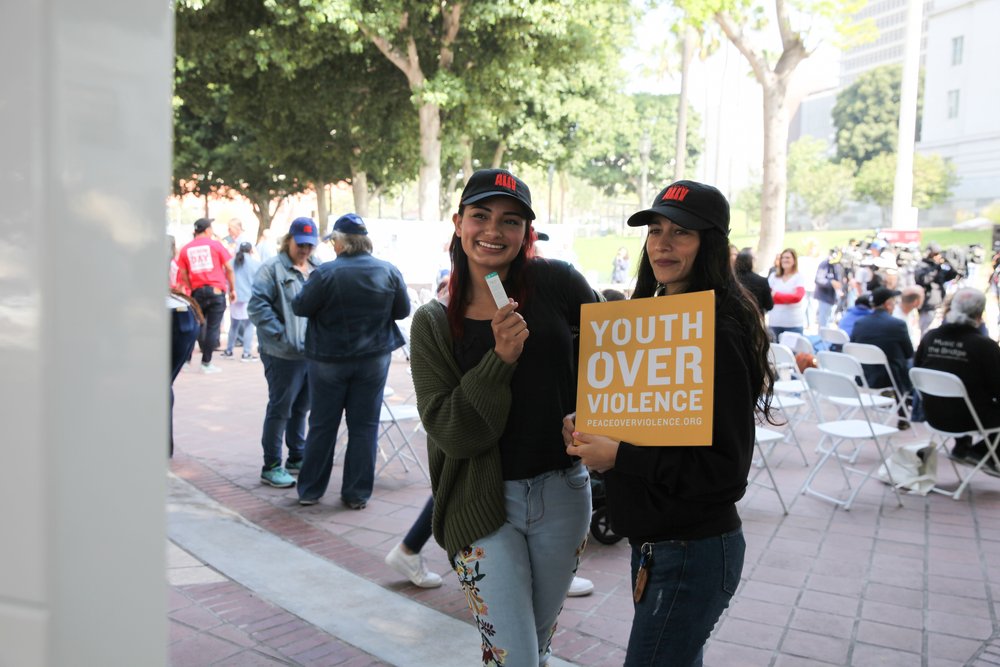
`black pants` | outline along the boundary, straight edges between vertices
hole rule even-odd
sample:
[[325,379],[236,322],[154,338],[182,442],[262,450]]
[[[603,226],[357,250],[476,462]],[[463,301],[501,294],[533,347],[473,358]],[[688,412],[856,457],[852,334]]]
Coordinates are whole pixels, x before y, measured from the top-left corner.
[[211,361],[214,350],[219,346],[221,326],[226,308],[225,292],[217,288],[207,287],[202,287],[193,291],[191,296],[197,301],[205,318],[198,341],[202,356],[202,363],[208,365]]

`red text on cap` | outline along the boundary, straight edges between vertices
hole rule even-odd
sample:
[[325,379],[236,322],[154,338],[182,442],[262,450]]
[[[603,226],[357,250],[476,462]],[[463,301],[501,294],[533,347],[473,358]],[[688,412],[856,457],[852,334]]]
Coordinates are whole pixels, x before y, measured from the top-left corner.
[[495,185],[499,186],[512,191],[516,191],[516,182],[513,176],[506,174],[496,174]]
[[682,186],[671,186],[666,191],[661,200],[670,200],[683,201],[689,192],[689,188]]

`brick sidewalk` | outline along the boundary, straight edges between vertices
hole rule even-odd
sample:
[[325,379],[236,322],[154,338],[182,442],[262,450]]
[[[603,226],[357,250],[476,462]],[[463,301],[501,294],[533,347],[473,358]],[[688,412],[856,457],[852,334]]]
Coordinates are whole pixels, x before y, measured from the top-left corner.
[[[866,484],[850,513],[796,492],[808,471],[791,447],[778,447],[771,460],[785,502],[795,501],[788,516],[782,515],[773,491],[752,486],[740,507],[748,546],[741,587],[706,648],[707,667],[819,665],[938,665],[988,664],[998,624],[995,601],[1000,579],[1000,481],[981,475],[959,503],[940,495],[904,497],[905,508],[897,508],[888,487],[874,480]],[[383,564],[382,558],[407,530],[430,494],[426,480],[415,470],[407,474],[395,461],[377,481],[373,499],[363,512],[347,510],[339,504],[339,466],[335,468],[329,492],[318,506],[299,507],[294,490],[275,489],[259,484],[260,430],[267,391],[260,365],[219,360],[223,373],[207,376],[187,370],[177,379],[174,472],[230,509],[285,540],[329,560],[388,589],[467,622],[465,599],[450,571],[443,551],[432,541],[423,550],[431,569],[445,576],[440,589],[422,590],[409,585]],[[595,581],[596,591],[589,597],[567,599],[554,642],[555,655],[580,665],[621,665],[631,619],[627,544],[607,546],[590,541],[579,573]],[[411,393],[406,363],[396,359],[389,374],[399,400]],[[266,659],[295,660],[266,643],[263,648],[240,647]],[[331,651],[331,664],[375,664],[364,653],[340,658]],[[799,434],[812,461],[817,430],[807,424]],[[840,474],[833,465],[818,480],[835,488]],[[180,597],[199,607],[199,597],[175,589],[172,599]],[[917,440],[920,432],[908,431],[897,437],[897,444]],[[946,460],[940,461],[940,478],[953,477]],[[416,433],[413,446],[423,457],[424,437]],[[177,667],[213,663],[181,661],[172,650]],[[872,465],[866,453],[859,463]]]

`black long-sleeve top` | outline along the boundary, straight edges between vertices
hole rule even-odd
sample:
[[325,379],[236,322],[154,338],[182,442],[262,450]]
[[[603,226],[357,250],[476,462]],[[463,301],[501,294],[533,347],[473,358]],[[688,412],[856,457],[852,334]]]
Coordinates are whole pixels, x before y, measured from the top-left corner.
[[740,325],[734,315],[735,302],[728,299],[717,306],[712,446],[708,447],[669,446],[641,447],[621,442],[614,467],[606,475],[607,506],[613,531],[635,544],[673,539],[700,539],[732,531],[742,525],[735,504],[744,495],[754,447],[754,391],[751,385],[748,347]]

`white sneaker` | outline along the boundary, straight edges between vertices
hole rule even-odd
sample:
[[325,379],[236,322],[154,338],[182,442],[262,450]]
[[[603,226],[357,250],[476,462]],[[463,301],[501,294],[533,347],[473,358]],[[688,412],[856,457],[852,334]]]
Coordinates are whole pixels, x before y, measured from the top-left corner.
[[401,545],[397,544],[387,555],[384,560],[387,565],[410,580],[415,585],[422,588],[434,588],[442,585],[442,577],[428,570],[420,554],[407,554],[401,550]]
[[594,585],[592,581],[588,579],[574,576],[567,595],[569,597],[576,597],[585,596],[591,594],[594,589]]
[[202,373],[209,374],[217,373],[222,372],[220,368],[210,363],[206,364],[203,363],[201,366]]

